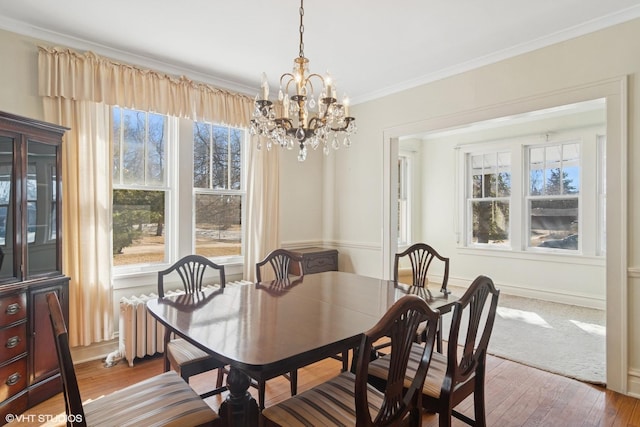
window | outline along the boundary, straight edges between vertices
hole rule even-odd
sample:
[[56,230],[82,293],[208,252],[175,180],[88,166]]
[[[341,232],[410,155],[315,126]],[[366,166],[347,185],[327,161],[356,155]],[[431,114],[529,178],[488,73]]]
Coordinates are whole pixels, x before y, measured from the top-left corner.
[[543,247],[570,250],[578,250],[579,236],[580,154],[580,144],[575,142],[561,144],[527,147],[529,180],[527,200],[529,236],[528,247]]
[[206,257],[242,256],[242,207],[244,203],[243,166],[243,148],[245,137],[245,130],[204,123],[195,123],[193,134],[193,160],[194,214],[195,252]]
[[113,107],[113,224],[112,237],[113,263],[116,275],[140,271],[157,271],[160,264],[171,264],[187,253],[196,253],[216,260],[220,263],[241,263],[243,252],[243,213],[245,194],[244,158],[246,130],[225,126],[199,122],[156,114]]
[[159,263],[168,260],[164,229],[166,208],[171,196],[168,184],[168,165],[166,155],[169,142],[167,137],[168,117],[161,115],[113,107],[113,129],[113,227],[112,236],[113,266],[137,264]]
[[510,246],[509,231],[511,183],[511,156],[509,152],[491,152],[489,153],[468,155],[468,177],[467,216],[470,220],[468,243],[472,244]]
[[464,163],[464,187],[459,187],[465,202],[460,224],[466,237],[463,244],[468,247],[544,253],[559,253],[586,256],[603,256],[606,250],[605,187],[605,138],[600,134],[601,126],[589,126],[556,133],[551,140],[548,134],[543,142],[539,135],[516,137],[499,141],[472,143],[459,146],[460,161]]
[[410,244],[411,240],[411,199],[410,195],[411,171],[411,156],[399,153],[398,162],[398,246],[406,246]]

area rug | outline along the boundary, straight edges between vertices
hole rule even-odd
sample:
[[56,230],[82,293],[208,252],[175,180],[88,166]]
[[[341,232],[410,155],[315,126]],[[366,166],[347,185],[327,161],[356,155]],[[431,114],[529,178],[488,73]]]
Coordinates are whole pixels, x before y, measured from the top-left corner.
[[[488,349],[490,354],[554,373],[586,382],[602,385],[606,384],[605,337],[605,311],[501,294],[494,326]],[[452,289],[456,295],[462,295],[464,289]]]

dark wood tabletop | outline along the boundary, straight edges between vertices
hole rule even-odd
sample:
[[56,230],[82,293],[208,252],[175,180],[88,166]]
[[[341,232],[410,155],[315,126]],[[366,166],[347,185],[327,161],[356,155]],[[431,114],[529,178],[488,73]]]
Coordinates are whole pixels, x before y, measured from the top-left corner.
[[[292,279],[288,283],[268,282],[251,285],[228,285],[223,289],[209,290],[191,295],[170,296],[148,301],[149,312],[164,325],[195,345],[252,378],[271,378],[355,347],[360,344],[361,334],[373,326],[396,300],[407,293],[422,293],[409,286],[388,281],[337,271],[330,271]],[[436,293],[430,299],[423,294],[432,308],[447,312],[457,298]]]

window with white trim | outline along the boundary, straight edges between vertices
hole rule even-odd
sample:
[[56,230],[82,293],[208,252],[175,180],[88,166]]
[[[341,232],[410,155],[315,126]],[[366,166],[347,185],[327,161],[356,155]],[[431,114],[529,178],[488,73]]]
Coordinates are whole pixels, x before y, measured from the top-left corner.
[[412,159],[410,155],[400,153],[398,157],[398,246],[400,247],[409,245],[411,242],[411,190],[410,188]]
[[488,245],[510,247],[509,229],[511,185],[511,152],[497,151],[478,154],[470,153],[467,158],[468,169],[467,204],[468,232],[469,230],[468,242],[473,245]]
[[242,211],[245,195],[243,180],[243,162],[245,130],[206,123],[195,123],[193,135],[194,156],[193,161],[194,211],[195,253],[209,257],[220,257],[239,256],[243,255],[242,244],[243,228]]
[[580,175],[581,169],[580,142],[572,141],[567,143],[530,146],[525,149],[528,159],[528,189],[526,197],[529,237],[527,243],[528,247],[544,247],[577,251],[579,243],[580,197]]
[[[177,260],[184,252],[201,254],[220,263],[242,263],[245,184],[244,152],[246,130],[237,128],[193,121],[153,113],[113,107],[112,112],[113,157],[112,240],[114,275],[132,272],[154,271]],[[192,148],[183,149],[186,143]]]
[[114,267],[129,265],[162,263],[169,261],[165,236],[165,216],[171,203],[172,191],[168,177],[172,165],[167,160],[167,151],[172,142],[168,135],[168,116],[115,107],[112,111],[113,167],[112,183],[113,187],[112,206],[112,247]]
[[606,143],[599,127],[595,126],[559,132],[541,142],[539,136],[520,137],[492,142],[469,143],[458,147],[464,167],[464,185],[460,189],[465,201],[460,224],[466,237],[463,242],[466,247],[547,253],[558,253],[587,256],[604,256],[606,249],[606,219],[604,214],[606,203],[604,157]]

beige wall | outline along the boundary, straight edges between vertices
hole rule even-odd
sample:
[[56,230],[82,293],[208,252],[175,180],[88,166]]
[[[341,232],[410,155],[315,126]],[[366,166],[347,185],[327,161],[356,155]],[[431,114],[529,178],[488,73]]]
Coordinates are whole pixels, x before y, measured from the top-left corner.
[[37,41],[11,32],[0,30],[0,56],[2,65],[0,67],[0,110],[14,114],[20,115],[42,120],[44,119],[43,106],[38,94],[37,53]]
[[[608,318],[620,314],[620,319],[615,319],[616,328],[608,330],[608,371],[621,370],[613,382],[614,389],[640,396],[640,326],[640,292],[640,218],[638,211],[640,200],[640,177],[635,166],[640,159],[637,147],[640,128],[640,89],[637,84],[640,71],[640,20],[635,20],[578,38],[383,98],[353,106],[353,112],[358,121],[359,131],[349,152],[344,152],[337,160],[338,165],[335,179],[347,183],[327,198],[336,206],[334,233],[328,238],[336,242],[341,254],[341,267],[363,274],[380,277],[387,274],[384,242],[384,209],[385,173],[386,136],[401,127],[411,128],[415,123],[447,121],[456,116],[474,112],[478,117],[491,110],[513,113],[521,111],[509,111],[509,105],[520,108],[522,99],[540,99],[547,95],[628,76],[628,133],[628,156],[627,193],[620,196],[623,201],[616,206],[626,206],[627,228],[624,237],[628,239],[627,247],[620,250],[620,264],[627,266],[621,274],[607,270],[607,298]],[[623,185],[613,191],[625,191]],[[621,224],[610,223],[613,229]]]
[[[637,84],[640,73],[640,20],[636,20],[569,41],[377,100],[353,106],[352,112],[358,120],[358,134],[353,137],[353,146],[320,161],[321,152],[313,152],[305,164],[297,164],[294,154],[283,162],[281,181],[281,236],[283,243],[295,245],[322,241],[341,250],[340,265],[342,269],[377,277],[383,277],[387,260],[383,259],[383,232],[385,133],[394,128],[499,105],[508,105],[519,100],[622,76],[628,76],[628,195],[626,199],[628,223],[628,250],[624,253],[629,269],[619,285],[627,299],[623,355],[617,355],[626,364],[628,383],[618,387],[640,397],[640,326],[640,279],[640,176],[634,166],[640,159],[637,143],[640,127],[640,89]],[[37,49],[35,40],[0,30],[0,110],[41,119],[43,115],[41,103],[37,95]]]

